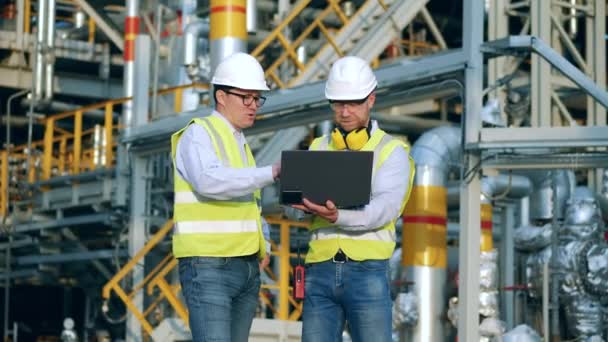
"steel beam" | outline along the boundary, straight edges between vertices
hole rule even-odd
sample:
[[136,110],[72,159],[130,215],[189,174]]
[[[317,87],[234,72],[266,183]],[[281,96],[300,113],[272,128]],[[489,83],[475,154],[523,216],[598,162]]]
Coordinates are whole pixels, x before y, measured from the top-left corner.
[[[551,101],[550,97],[551,85],[551,68],[549,64],[539,56],[532,54],[531,67],[531,126],[551,126]],[[531,34],[549,42],[551,41],[551,1],[541,0],[531,0],[530,7]]]
[[[433,98],[436,91],[442,96],[453,96],[459,93],[461,84],[455,80],[465,68],[465,56],[461,50],[452,50],[444,53],[440,53],[415,60],[404,60],[384,66],[375,70],[378,81],[376,108],[381,108],[400,103],[413,98],[418,101],[428,98]],[[276,90],[268,93],[266,103],[260,112],[258,119],[252,129],[246,131],[247,135],[255,134],[283,128],[299,126],[311,123],[315,123],[331,118],[331,111],[324,97],[324,82],[315,82],[295,88]],[[169,116],[140,127],[134,127],[129,134],[123,138],[124,142],[135,144],[137,148],[161,148],[166,150],[170,147],[166,143],[170,135],[182,128],[193,118],[209,115],[213,109],[209,107],[203,107],[196,110]],[[163,147],[154,146],[153,142],[163,142]],[[426,88],[419,85],[435,84]],[[415,92],[411,89],[421,89]]]
[[84,12],[88,14],[95,22],[95,23],[106,35],[118,48],[122,52],[124,48],[124,40],[121,33],[113,29],[112,25],[108,24],[102,17],[87,1],[83,0],[74,0],[75,3],[82,8]]
[[555,153],[542,154],[538,153],[534,154],[530,153],[514,153],[511,151],[493,151],[482,154],[483,163],[482,168],[501,170],[510,170],[521,169],[525,170],[534,169],[589,169],[603,167],[608,164],[608,153],[604,152]]
[[[460,211],[459,280],[458,295],[459,299],[458,316],[462,318],[458,320],[458,341],[479,341],[479,321],[480,251],[479,247],[480,235],[480,176],[475,169],[480,161],[479,151],[465,150],[463,154],[462,187],[461,186]],[[467,61],[467,66],[465,70],[464,123],[464,133],[463,137],[465,145],[477,143],[481,126],[480,114],[482,107],[483,73],[483,58],[480,48],[483,42],[484,24],[484,8],[476,0],[465,0],[463,4],[463,48]]]
[[[120,81],[108,80],[101,80],[97,78],[89,78],[79,77],[72,75],[55,75],[55,93],[57,94],[81,97],[86,97],[98,99],[119,98],[123,95],[122,85]],[[32,74],[30,70],[26,70],[15,68],[0,66],[0,87],[23,89],[31,89],[32,85]]]
[[111,213],[99,213],[101,214],[96,214],[72,217],[53,220],[20,224],[15,224],[15,232],[20,233],[39,230],[45,229],[58,228],[69,226],[88,225],[98,223],[96,224],[102,223],[106,224],[110,222],[112,217]]
[[543,58],[596,100],[604,107],[608,109],[608,93],[566,59],[555,51],[542,40],[533,36],[511,36],[506,38],[486,43],[482,47],[483,52],[500,55],[501,54],[521,54],[529,51],[534,52]]
[[[65,263],[85,261],[101,259],[108,259],[113,258],[117,255],[115,249],[104,249],[106,250],[101,250],[82,252],[45,255],[38,254],[25,256],[15,257],[15,263],[20,266],[56,263]],[[127,250],[121,250],[117,253],[119,257],[123,257],[127,255]]]
[[569,127],[529,127],[507,128],[483,128],[480,132],[480,142],[477,144],[466,145],[466,149],[487,149],[496,148],[500,149],[517,148],[527,148],[550,147],[554,148],[577,147],[608,146],[608,127],[594,126],[573,126]]

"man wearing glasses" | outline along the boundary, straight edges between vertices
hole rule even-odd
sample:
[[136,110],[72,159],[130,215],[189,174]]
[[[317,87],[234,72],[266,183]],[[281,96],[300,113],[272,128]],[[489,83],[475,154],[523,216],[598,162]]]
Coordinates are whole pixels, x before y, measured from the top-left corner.
[[370,119],[370,112],[376,100],[375,90],[377,81],[369,65],[359,57],[347,56],[336,61],[330,71],[325,89],[325,94],[333,110],[336,127],[331,134],[315,139],[310,146],[310,150],[357,150],[374,152],[374,158],[371,199],[368,205],[356,210],[337,209],[333,202],[313,203],[303,198],[303,204],[292,207],[314,215],[311,227],[311,238],[306,260],[305,294],[303,312],[303,329],[302,338],[304,342],[327,342],[342,341],[342,332],[347,321],[353,342],[392,342],[392,308],[389,287],[389,260],[395,247],[395,222],[401,214],[408,199],[413,180],[414,165],[407,145],[382,131],[376,122]]
[[280,164],[266,167],[257,167],[242,130],[253,125],[258,110],[266,100],[260,93],[267,90],[263,69],[256,59],[246,53],[235,53],[219,64],[211,81],[216,105],[212,114],[206,117],[193,119],[186,127],[174,134],[171,139],[174,164],[174,216],[173,255],[178,258],[180,279],[182,290],[189,312],[189,320],[193,341],[247,341],[250,328],[256,311],[260,281],[260,267],[267,265],[269,249],[268,236],[263,233],[265,223],[260,214],[260,189],[276,180],[280,173]]

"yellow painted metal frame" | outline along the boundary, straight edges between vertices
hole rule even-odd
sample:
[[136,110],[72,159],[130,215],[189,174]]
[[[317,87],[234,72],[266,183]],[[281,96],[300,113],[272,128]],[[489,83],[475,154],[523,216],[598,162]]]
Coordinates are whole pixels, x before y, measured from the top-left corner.
[[[120,285],[122,280],[130,274],[143,258],[161,242],[165,239],[173,227],[173,221],[169,220],[146,244],[103,288],[102,297],[107,300],[113,291],[122,300],[128,309],[140,322],[145,333],[150,336],[154,328],[148,317],[163,300],[167,300],[176,313],[184,322],[188,323],[188,314],[186,306],[178,299],[178,294],[181,289],[179,284],[170,284],[167,280],[167,275],[177,267],[177,260],[170,253],[138,284],[128,293]],[[268,224],[279,225],[281,238],[279,247],[272,241],[272,255],[279,257],[280,277],[277,284],[264,284],[260,293],[260,300],[270,307],[276,318],[284,320],[297,320],[302,314],[302,304],[295,300],[291,294],[293,290],[290,286],[290,276],[293,272],[290,258],[297,256],[290,252],[290,241],[289,234],[292,227],[306,228],[310,226],[309,222],[290,221],[280,217],[267,217]],[[141,311],[136,308],[132,300],[135,294],[145,288],[149,296],[158,295],[147,308]],[[279,293],[279,306],[278,311],[263,290],[278,289]],[[276,277],[269,268],[264,268],[275,281]]]

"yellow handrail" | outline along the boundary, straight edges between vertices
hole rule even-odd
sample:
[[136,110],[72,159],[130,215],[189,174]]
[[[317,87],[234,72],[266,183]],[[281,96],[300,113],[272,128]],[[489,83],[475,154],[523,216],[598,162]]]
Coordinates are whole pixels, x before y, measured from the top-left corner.
[[266,49],[275,47],[271,44],[276,41],[284,50],[278,58],[276,58],[272,64],[266,68],[265,76],[272,80],[277,87],[284,88],[289,86],[278,77],[278,68],[289,59],[298,71],[304,71],[310,63],[304,65],[298,58],[296,50],[312,32],[318,29],[327,41],[330,46],[335,49],[336,53],[341,57],[343,54],[331,33],[325,26],[322,21],[334,12],[344,27],[349,23],[349,19],[340,8],[339,4],[341,0],[328,0],[328,6],[318,14],[313,22],[301,32],[299,36],[292,42],[287,39],[283,33],[295,19],[299,17],[303,10],[307,8],[311,0],[301,0],[284,20],[252,51],[252,55],[256,57],[260,57]]

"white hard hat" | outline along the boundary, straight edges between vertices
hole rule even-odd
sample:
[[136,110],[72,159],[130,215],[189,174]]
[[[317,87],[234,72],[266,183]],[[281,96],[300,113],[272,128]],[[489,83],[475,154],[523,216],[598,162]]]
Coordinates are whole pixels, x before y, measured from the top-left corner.
[[220,85],[249,90],[269,90],[265,80],[263,68],[257,60],[249,54],[238,52],[226,58],[218,65],[212,78],[211,83],[215,85]]
[[331,68],[325,88],[325,95],[328,100],[357,100],[366,98],[377,86],[377,81],[375,76],[367,62],[359,57],[351,56],[346,56],[336,61]]

